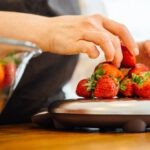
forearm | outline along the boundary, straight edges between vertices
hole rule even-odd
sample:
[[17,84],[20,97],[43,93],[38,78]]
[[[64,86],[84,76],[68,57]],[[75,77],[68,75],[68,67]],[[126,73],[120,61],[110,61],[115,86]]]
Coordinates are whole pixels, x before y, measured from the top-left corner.
[[46,33],[45,32],[48,27],[48,23],[49,18],[35,15],[19,13],[12,12],[14,13],[0,11],[0,35],[1,37],[5,37],[17,39],[30,41],[38,45],[41,49],[45,50],[46,49],[45,44],[43,44],[44,38]]

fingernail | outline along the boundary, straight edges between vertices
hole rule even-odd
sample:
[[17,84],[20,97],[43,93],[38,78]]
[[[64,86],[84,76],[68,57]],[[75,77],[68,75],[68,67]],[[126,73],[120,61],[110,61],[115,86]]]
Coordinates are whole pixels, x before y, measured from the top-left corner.
[[134,50],[135,55],[139,55],[139,50],[140,49],[136,48]]

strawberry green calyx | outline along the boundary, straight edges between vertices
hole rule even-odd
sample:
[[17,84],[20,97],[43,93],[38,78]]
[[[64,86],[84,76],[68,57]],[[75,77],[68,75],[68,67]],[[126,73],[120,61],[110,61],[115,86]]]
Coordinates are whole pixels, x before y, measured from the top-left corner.
[[[89,90],[94,90],[96,86],[98,80],[105,75],[106,71],[102,68],[104,64],[100,64],[95,70],[95,71],[91,76],[91,77],[88,81],[88,85],[87,85]],[[114,80],[117,86],[119,86],[119,83],[121,79],[121,77],[114,77],[111,73],[109,74],[108,72],[108,76]]]
[[132,83],[132,80],[128,78],[125,78],[119,85],[119,89],[123,91],[125,91],[127,89],[127,85],[130,83]]
[[120,82],[119,88],[119,92],[120,96],[131,97],[135,96],[134,95],[134,85],[132,80],[130,79],[132,78],[126,77]]
[[137,85],[142,85],[144,81],[144,78],[141,76],[134,74],[132,74],[132,80],[133,82],[139,84]]
[[88,83],[86,83],[87,89],[89,91],[93,91],[95,89],[98,79],[102,77],[104,75],[104,71],[101,67],[100,65],[96,70],[91,76],[88,80]]
[[118,78],[111,77],[114,81],[115,80],[116,83],[119,87],[120,81],[120,77]]
[[121,83],[120,85],[119,83],[119,89],[123,91],[125,91],[127,89],[126,85],[125,85]]
[[80,80],[77,85],[76,90],[76,94],[81,97],[87,98],[91,98],[91,96],[92,92],[87,90],[88,86],[87,87],[88,81],[89,80],[85,78],[85,79]]
[[97,80],[103,75],[104,75],[105,71],[101,68],[103,66],[99,66],[94,73],[94,75]]
[[84,85],[86,86],[88,91],[90,91],[94,90],[97,82],[95,79],[94,75],[92,75],[91,78],[89,78],[87,83]]
[[98,80],[101,76],[106,75],[107,75],[114,78],[119,78],[117,79],[121,81],[124,77],[124,74],[116,67],[112,64],[107,62],[106,62],[99,64],[95,69],[95,71],[94,71],[96,75],[95,75],[97,79]]
[[150,78],[150,71],[146,71],[148,72],[144,72],[139,75],[133,74],[132,75],[132,81],[137,84],[140,85],[141,85],[147,80]]

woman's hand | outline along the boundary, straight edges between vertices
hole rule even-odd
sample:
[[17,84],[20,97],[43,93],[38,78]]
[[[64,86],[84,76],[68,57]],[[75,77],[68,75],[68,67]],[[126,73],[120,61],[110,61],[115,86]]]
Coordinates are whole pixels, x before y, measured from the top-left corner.
[[143,63],[148,66],[149,66],[150,69],[150,40],[146,40],[148,41],[139,42],[138,44],[139,48],[140,51],[138,52],[140,52],[138,56],[137,57],[137,61],[141,63]]
[[45,51],[49,51],[49,52],[57,54],[70,55],[82,53],[86,53],[90,58],[94,58],[98,57],[99,53],[98,49],[97,49],[96,45],[100,46],[103,51],[104,51],[107,61],[112,61],[115,65],[119,67],[122,60],[121,42],[129,49],[132,54],[138,54],[138,49],[137,45],[128,30],[125,26],[121,24],[106,18],[100,15],[84,16],[72,16],[50,17],[52,18],[35,15],[21,13],[5,12],[0,12],[0,35],[2,36],[19,39],[26,40],[36,43],[39,47]]
[[125,26],[121,24],[106,18],[100,15],[94,15],[90,16],[65,16],[50,18],[49,21],[49,31],[46,33],[45,38],[43,42],[48,41],[48,45],[43,43],[43,47],[45,45],[45,49],[52,52],[59,54],[70,54],[87,53],[89,57],[94,58],[98,57],[99,53],[98,49],[97,49],[96,45],[100,46],[103,51],[104,51],[106,58],[107,61],[112,61],[115,65],[119,67],[122,60],[121,42],[129,49],[132,54],[137,55],[138,53],[138,49],[136,44],[134,40],[128,30]]

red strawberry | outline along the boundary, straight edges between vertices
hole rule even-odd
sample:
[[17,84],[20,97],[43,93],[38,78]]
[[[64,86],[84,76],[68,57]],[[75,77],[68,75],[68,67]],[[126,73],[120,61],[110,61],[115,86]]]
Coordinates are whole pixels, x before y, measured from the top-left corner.
[[127,97],[132,97],[134,94],[134,89],[132,80],[129,78],[125,78],[121,81],[120,86],[120,90],[119,91],[120,95]]
[[5,75],[3,64],[0,63],[0,90],[2,88]]
[[103,75],[105,76],[100,77],[95,88],[94,92],[94,96],[98,98],[112,98],[116,96],[118,92],[118,85],[116,81],[107,75]]
[[88,87],[88,84],[89,80],[88,79],[84,79],[80,81],[79,82],[76,88],[76,93],[77,95],[82,97],[89,98],[92,96],[92,92],[91,91]]
[[3,86],[6,87],[11,85],[15,77],[16,71],[16,66],[14,62],[12,61],[7,63],[4,65],[5,78],[4,76],[4,79]]
[[136,67],[134,67],[128,72],[128,76],[130,77],[133,75],[131,74],[136,74],[137,75],[141,73],[142,72],[150,71],[149,70],[149,68],[143,64],[139,63],[134,66]]
[[134,83],[135,81],[134,88],[135,92],[137,96],[144,98],[150,98],[150,70],[149,72],[145,72],[138,75],[133,74],[133,76],[132,76]]
[[128,49],[124,46],[121,46],[123,55],[123,59],[121,63],[121,67],[127,68],[134,67],[136,63],[136,57],[130,53]]
[[107,75],[113,78],[118,78],[116,79],[122,80],[124,77],[123,73],[116,67],[113,65],[109,63],[101,63],[98,65],[97,66],[95,69],[95,72],[93,73],[95,73],[97,77],[99,77],[103,75]]
[[135,84],[135,87],[134,87],[136,95],[143,98],[150,98],[150,80],[147,80],[149,81],[145,81],[140,87],[138,84]]

